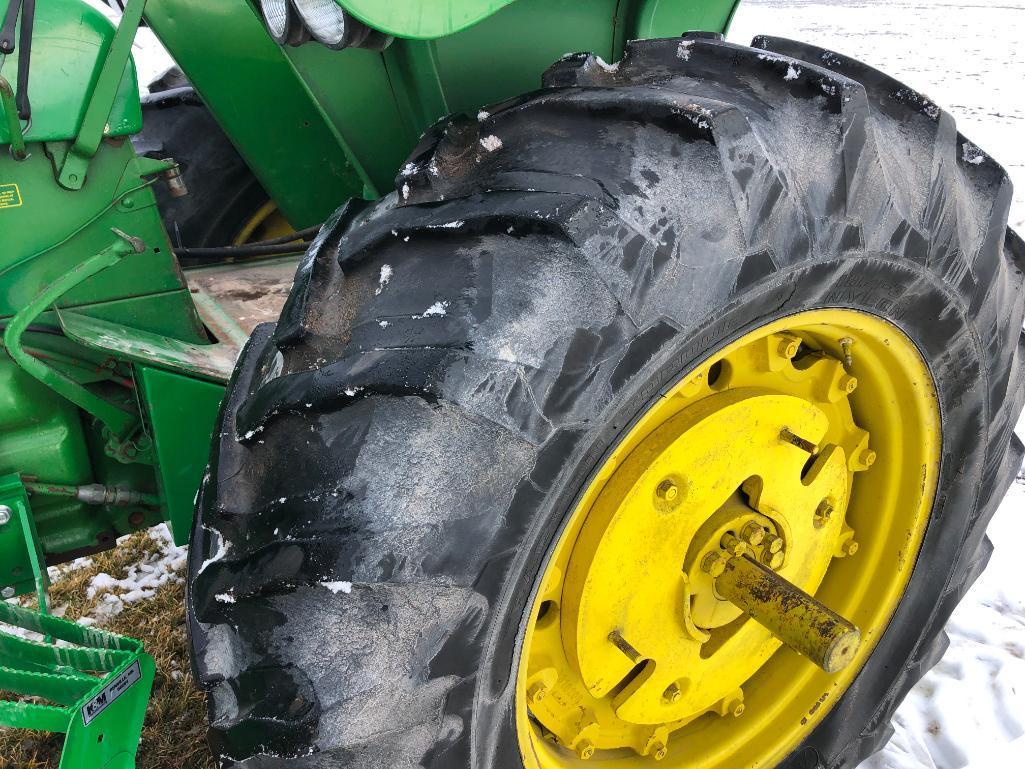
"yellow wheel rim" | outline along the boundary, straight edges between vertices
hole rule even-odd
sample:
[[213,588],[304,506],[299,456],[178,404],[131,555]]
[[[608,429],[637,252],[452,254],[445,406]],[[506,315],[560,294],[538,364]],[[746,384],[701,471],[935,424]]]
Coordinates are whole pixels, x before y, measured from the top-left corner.
[[[805,312],[761,327],[714,354],[648,408],[593,476],[557,540],[537,586],[520,647],[517,680],[517,730],[522,759],[527,769],[560,769],[590,758],[614,767],[644,766],[654,759],[681,769],[731,769],[774,766],[796,748],[824,717],[863,667],[899,603],[910,577],[932,508],[940,455],[940,416],[930,372],[913,343],[894,325],[858,311],[834,309]],[[740,556],[761,564],[861,628],[861,647],[845,648],[850,665],[828,674],[719,594],[715,560]]]
[[273,201],[267,201],[260,208],[243,226],[234,239],[233,244],[237,246],[277,238],[290,234],[294,231]]

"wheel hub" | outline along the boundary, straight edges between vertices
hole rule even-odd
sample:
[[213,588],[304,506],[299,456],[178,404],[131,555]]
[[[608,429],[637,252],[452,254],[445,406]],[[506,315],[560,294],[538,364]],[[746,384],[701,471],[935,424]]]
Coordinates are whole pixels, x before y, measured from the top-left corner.
[[[670,736],[697,728],[707,718],[732,720],[751,712],[746,701],[753,685],[785,650],[781,650],[787,600],[807,592],[810,610],[830,612],[812,599],[837,560],[856,554],[859,544],[847,516],[855,475],[869,469],[877,459],[868,432],[855,422],[850,401],[859,384],[849,368],[851,338],[840,336],[828,345],[812,334],[785,329],[750,335],[692,373],[663,399],[641,438],[613,453],[590,488],[572,542],[548,569],[539,589],[525,670],[526,707],[531,720],[550,743],[585,759],[600,751],[622,751],[659,760],[670,755]],[[752,579],[770,580],[790,596],[754,609],[735,594],[738,566]],[[844,645],[821,652],[826,666],[846,664],[857,656],[854,633],[839,629]],[[729,571],[732,595],[723,595],[723,573]],[[776,614],[762,624],[758,610]]]

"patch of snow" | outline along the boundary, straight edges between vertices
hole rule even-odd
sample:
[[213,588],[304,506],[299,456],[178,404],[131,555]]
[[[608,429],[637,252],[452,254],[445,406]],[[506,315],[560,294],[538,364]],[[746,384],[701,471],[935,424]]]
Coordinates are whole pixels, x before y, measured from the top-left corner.
[[496,135],[490,135],[480,139],[480,144],[486,151],[491,152],[495,151],[503,146],[502,142]]
[[[129,604],[153,598],[159,588],[167,584],[179,583],[183,581],[181,574],[186,564],[187,546],[176,546],[166,524],[160,524],[149,531],[149,535],[158,544],[157,548],[147,554],[138,562],[129,566],[125,578],[117,579],[106,573],[97,574],[91,580],[86,592],[88,598],[99,600],[98,606],[90,616],[93,620],[102,621],[118,614]],[[226,548],[222,547],[218,552],[222,555]],[[205,562],[201,570],[214,559]]]
[[230,590],[228,592],[216,594],[215,598],[218,602],[232,604],[236,603],[236,599]]
[[379,284],[375,291],[375,295],[380,295],[389,283],[394,273],[392,267],[388,264],[383,264],[380,270]]
[[382,328],[386,328],[390,325],[389,321],[385,320],[380,320],[379,322],[378,320],[378,325]]
[[789,81],[797,80],[799,78],[801,70],[797,68],[792,64],[788,65],[788,70],[784,77],[784,80]]
[[350,387],[343,390],[346,396],[352,397],[356,395],[359,391],[363,389],[362,387],[356,387],[354,388]]
[[351,593],[352,589],[352,583],[348,581],[334,581],[330,582],[323,582],[320,584],[329,590],[334,594],[338,594],[340,592],[347,594]]
[[411,192],[410,187],[408,183],[403,183],[401,190],[402,198],[405,200],[409,198]]
[[447,309],[450,303],[446,300],[442,300],[437,302],[436,302],[428,308],[421,314],[412,316],[415,319],[420,319],[428,317],[441,316],[447,315]]
[[198,570],[197,575],[202,573],[209,565],[222,559],[230,547],[230,544],[225,542],[219,531],[204,526],[205,529],[213,534],[217,539],[217,549],[213,556],[203,562]]
[[485,110],[480,110],[477,114],[477,120],[480,122],[484,122],[490,117],[490,113]]
[[986,154],[972,143],[967,141],[965,141],[962,146],[963,158],[968,163],[976,165],[983,163],[986,158]]
[[595,58],[596,63],[604,70],[609,73],[614,73],[618,71],[621,62],[617,62],[614,64],[610,64],[604,61],[602,57],[596,55]]
[[693,45],[693,41],[681,41],[677,49],[677,57],[684,61],[689,61],[691,54],[691,48]]

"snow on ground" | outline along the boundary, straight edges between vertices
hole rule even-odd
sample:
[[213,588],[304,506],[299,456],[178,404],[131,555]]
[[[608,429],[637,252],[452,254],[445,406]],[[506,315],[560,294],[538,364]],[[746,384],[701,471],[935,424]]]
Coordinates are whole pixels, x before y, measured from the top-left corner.
[[728,39],[748,45],[756,34],[771,34],[804,41],[858,58],[900,79],[909,86],[925,94],[956,117],[961,132],[1005,166],[1017,188],[1010,222],[1017,228],[1025,229],[1025,66],[1025,0],[840,0],[742,0]]
[[[859,58],[923,92],[954,115],[962,132],[1007,169],[1017,188],[1011,214],[1011,225],[1025,231],[1025,49],[1025,0],[968,3],[954,0],[853,0],[743,0],[729,37],[733,41],[748,44],[756,34],[772,34],[801,40]],[[1015,482],[989,529],[996,548],[989,567],[954,614],[949,625],[950,648],[935,670],[927,674],[899,709],[894,725],[896,733],[885,750],[862,765],[861,769],[1001,769],[1025,766],[1025,567],[1016,543],[1025,542],[1025,482]],[[1025,419],[1018,425],[1018,435],[1025,435]]]

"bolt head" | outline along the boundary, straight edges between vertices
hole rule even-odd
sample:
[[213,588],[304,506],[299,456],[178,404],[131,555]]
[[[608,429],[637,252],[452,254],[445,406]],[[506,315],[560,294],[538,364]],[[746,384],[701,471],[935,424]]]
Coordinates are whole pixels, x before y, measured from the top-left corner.
[[15,588],[11,586],[8,586],[3,588],[0,592],[0,596],[5,599],[13,598],[15,594]]
[[796,356],[799,349],[799,343],[797,340],[785,339],[780,342],[778,349],[780,355],[788,359],[792,359]]
[[839,386],[842,391],[848,394],[853,393],[856,388],[857,388],[858,382],[857,378],[849,375],[843,375],[839,381]]
[[650,754],[654,760],[659,761],[663,760],[667,756],[668,752],[667,748],[664,743],[656,742],[652,745]]
[[663,500],[670,502],[675,500],[679,494],[679,490],[676,484],[669,479],[665,479],[660,483],[656,489],[656,495]]
[[785,560],[785,556],[783,552],[772,553],[768,552],[763,553],[762,563],[769,568],[775,571],[781,568]]
[[860,459],[861,463],[868,467],[872,466],[876,460],[877,456],[876,452],[870,449],[866,449],[860,453]]
[[769,552],[775,554],[781,552],[784,546],[784,542],[781,537],[774,535],[769,535],[766,540],[766,547]]
[[682,697],[682,692],[679,686],[674,682],[667,687],[663,694],[663,700],[668,704],[674,704],[680,701]]
[[751,521],[744,526],[741,532],[742,537],[750,546],[758,546],[764,541],[766,534],[765,530],[758,522]]
[[579,758],[583,760],[587,760],[593,757],[595,750],[595,746],[590,740],[584,739],[579,742],[576,747],[575,750]]
[[540,703],[545,699],[547,692],[547,688],[543,682],[538,682],[531,686],[528,691],[528,699],[534,703]]
[[817,507],[814,517],[814,524],[816,528],[821,528],[827,525],[835,510],[832,504],[827,500],[823,500]]
[[714,579],[720,577],[725,570],[726,563],[724,558],[721,553],[716,552],[712,552],[705,555],[701,563],[702,570],[708,573]]
[[743,702],[735,702],[731,703],[731,707],[730,711],[732,715],[736,718],[742,716],[745,711],[745,706]]
[[859,548],[859,544],[855,540],[851,539],[846,542],[842,545],[842,550],[846,556],[852,556],[857,553]]
[[0,505],[0,525],[4,525],[10,522],[12,518],[13,514],[13,510],[9,506],[5,505]]

